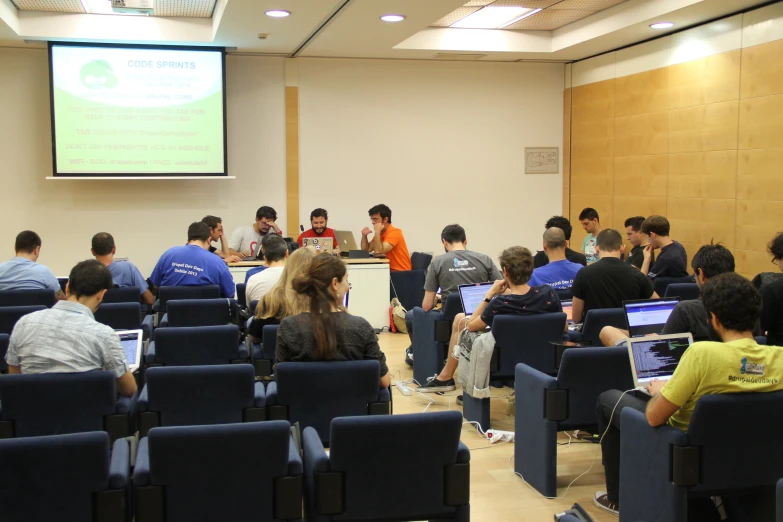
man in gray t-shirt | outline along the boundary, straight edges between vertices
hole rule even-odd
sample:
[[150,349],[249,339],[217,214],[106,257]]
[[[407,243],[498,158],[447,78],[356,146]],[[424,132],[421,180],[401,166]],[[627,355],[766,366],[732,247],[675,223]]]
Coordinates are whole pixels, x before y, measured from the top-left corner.
[[[480,283],[503,279],[502,275],[491,258],[487,255],[467,250],[467,241],[464,228],[455,224],[446,226],[441,233],[441,239],[446,253],[433,259],[428,269],[424,286],[425,294],[422,305],[423,311],[431,311],[436,304],[439,287],[441,298],[444,302],[449,294],[457,292],[459,285]],[[406,327],[412,344],[406,351],[406,363],[412,366],[413,340],[412,310],[406,313]]]

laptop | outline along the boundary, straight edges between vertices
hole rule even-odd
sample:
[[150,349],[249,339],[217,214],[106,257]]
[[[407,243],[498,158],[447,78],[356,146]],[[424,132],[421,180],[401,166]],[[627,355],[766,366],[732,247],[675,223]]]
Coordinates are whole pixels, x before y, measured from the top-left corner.
[[631,338],[640,337],[650,334],[661,334],[669,316],[679,301],[678,297],[673,298],[653,299],[625,301],[623,303],[629,335]]
[[339,231],[335,230],[334,233],[341,252],[348,252],[352,250],[359,250],[354,237],[353,233],[349,231]]
[[460,298],[464,313],[468,316],[472,315],[475,310],[485,298],[485,294],[494,283],[492,282],[463,285],[458,286]]
[[334,249],[333,240],[331,237],[324,237],[312,238],[304,237],[302,245],[304,247],[311,246],[315,248],[318,253],[325,253],[332,254]]
[[143,353],[143,332],[140,330],[119,330],[115,332],[119,337],[128,361],[130,371],[136,371],[140,366]]
[[671,378],[684,352],[693,341],[692,333],[682,333],[629,339],[627,344],[635,387],[643,389],[654,379],[667,380]]
[[569,325],[575,324],[572,317],[573,300],[564,300],[560,302],[563,311],[567,316],[567,321]]

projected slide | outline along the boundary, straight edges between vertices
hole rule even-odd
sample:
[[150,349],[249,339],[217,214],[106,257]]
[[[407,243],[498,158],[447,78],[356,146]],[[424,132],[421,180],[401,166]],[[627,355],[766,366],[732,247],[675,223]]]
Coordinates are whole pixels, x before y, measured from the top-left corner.
[[55,175],[135,175],[148,176],[225,174],[223,66],[223,53],[218,50],[182,50],[56,45],[50,47]]

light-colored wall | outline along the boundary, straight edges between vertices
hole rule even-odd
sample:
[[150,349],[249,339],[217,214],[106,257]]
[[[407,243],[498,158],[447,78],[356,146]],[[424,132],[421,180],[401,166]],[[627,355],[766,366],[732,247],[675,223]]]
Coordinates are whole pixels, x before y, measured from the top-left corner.
[[517,244],[539,249],[545,220],[562,211],[562,175],[524,175],[524,147],[547,146],[562,147],[564,66],[560,64],[488,64],[418,61],[299,59],[300,219],[307,226],[311,209],[324,206],[330,213],[330,227],[353,231],[358,243],[361,228],[370,224],[367,210],[377,202],[391,206],[394,224],[403,229],[410,251],[442,252],[439,236],[444,225],[457,222],[466,228],[470,248],[496,257],[503,248]]
[[267,204],[277,208],[281,227],[285,227],[284,61],[280,58],[227,56],[228,166],[235,180],[114,180],[110,181],[45,180],[52,172],[47,51],[0,47],[0,156],[3,160],[0,170],[0,206],[4,218],[0,233],[0,260],[13,256],[14,237],[22,229],[32,229],[43,237],[41,261],[59,275],[66,275],[76,262],[90,257],[90,239],[95,232],[107,231],[113,234],[118,246],[118,256],[130,257],[147,277],[162,252],[170,246],[186,243],[187,226],[207,214],[222,216],[229,234],[235,226],[253,223],[257,207]]
[[[624,220],[634,215],[666,214],[672,224],[672,237],[682,242],[691,257],[702,244],[720,241],[734,252],[738,271],[747,277],[773,269],[765,246],[783,226],[783,185],[780,174],[780,160],[783,155],[783,48],[783,2],[721,20],[697,28],[574,64],[572,68],[572,108],[570,189],[571,217],[575,221],[582,207],[596,207],[604,225],[622,230]],[[574,242],[580,242],[585,233],[580,229],[573,234]]]

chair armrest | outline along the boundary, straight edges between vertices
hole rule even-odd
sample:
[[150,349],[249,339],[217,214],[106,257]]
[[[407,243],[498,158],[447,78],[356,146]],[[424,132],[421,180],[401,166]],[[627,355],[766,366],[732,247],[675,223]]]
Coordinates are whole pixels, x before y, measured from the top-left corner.
[[391,393],[389,388],[380,388],[378,394],[378,398],[377,402],[380,403],[386,403],[390,402]]
[[470,463],[470,452],[467,446],[461,441],[459,441],[457,452],[456,463],[460,464],[465,463]]
[[135,413],[145,412],[148,411],[149,406],[148,405],[149,401],[148,396],[148,388],[146,383],[141,390],[135,405]]
[[119,396],[118,397],[115,404],[115,414],[127,414],[131,412],[135,402],[135,397]]
[[167,313],[164,313],[158,324],[158,328],[168,327],[168,317]]
[[289,439],[288,476],[301,476],[303,473],[303,462],[299,453],[299,449],[296,444],[292,433]]
[[133,475],[133,484],[138,487],[150,485],[150,468],[148,442],[148,438],[145,437],[140,440],[137,450],[136,459]]
[[267,384],[265,398],[266,396],[266,405],[278,405],[278,400],[277,385],[276,381],[271,381]]
[[243,340],[239,345],[238,350],[238,358],[240,359],[247,360],[249,356],[248,352],[248,348]]
[[145,355],[145,363],[148,365],[156,363],[156,350],[154,341],[150,341],[147,351]]
[[313,427],[306,427],[302,435],[302,441],[304,456],[304,463],[305,471],[309,481],[314,473],[325,472],[329,471],[329,458],[326,453],[320,437]]
[[143,333],[144,338],[151,341],[153,337],[154,323],[154,318],[151,314],[144,317],[141,325]]
[[259,408],[266,406],[266,393],[263,382],[256,382],[254,386],[254,407]]
[[126,488],[130,482],[130,449],[128,440],[123,439],[117,439],[113,445],[109,470],[109,489],[119,489]]

